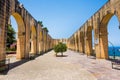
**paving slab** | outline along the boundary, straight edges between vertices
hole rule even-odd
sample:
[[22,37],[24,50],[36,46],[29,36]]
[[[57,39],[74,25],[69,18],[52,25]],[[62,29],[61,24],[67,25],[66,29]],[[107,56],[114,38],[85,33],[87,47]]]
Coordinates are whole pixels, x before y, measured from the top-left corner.
[[[97,80],[97,79],[94,75],[94,74],[89,71],[82,65],[81,66],[80,59],[81,61],[80,56],[78,53],[73,53],[75,52],[69,50],[64,54],[68,56],[64,57],[56,57],[54,51],[51,51],[42,56],[37,57],[35,60],[25,61],[22,62],[24,63],[17,61],[18,62],[14,62],[14,59],[10,60],[12,61],[11,68],[7,73],[6,75],[0,75],[0,80]],[[17,64],[20,63],[22,64]],[[14,66],[15,65],[17,66]]]
[[63,58],[58,58],[58,61],[59,59],[62,63],[63,61],[67,63],[80,64],[81,68],[83,68],[90,72],[91,73],[99,80],[120,80],[120,66],[117,66],[118,69],[112,69],[111,61],[103,59],[95,59],[95,57],[90,56],[88,57],[87,55],[83,55],[83,53],[80,53],[68,50],[70,51],[66,52],[66,54],[69,54],[69,57]]

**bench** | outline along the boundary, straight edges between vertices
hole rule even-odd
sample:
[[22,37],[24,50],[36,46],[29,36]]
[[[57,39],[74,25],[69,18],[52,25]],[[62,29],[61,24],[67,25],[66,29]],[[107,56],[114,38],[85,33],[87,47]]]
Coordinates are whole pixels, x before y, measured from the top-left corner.
[[9,67],[10,59],[6,59],[4,60],[0,60],[0,72],[7,70],[9,70]]
[[112,62],[112,70],[114,67],[114,65],[120,65],[120,60],[116,59],[114,60],[112,60],[111,64]]
[[35,55],[33,54],[29,54],[29,59],[31,60],[35,59]]

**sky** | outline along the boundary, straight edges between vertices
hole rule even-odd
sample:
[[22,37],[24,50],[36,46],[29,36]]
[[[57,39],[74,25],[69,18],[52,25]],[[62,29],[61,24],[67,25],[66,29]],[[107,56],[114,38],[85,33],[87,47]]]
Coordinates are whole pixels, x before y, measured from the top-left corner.
[[[91,16],[105,4],[108,0],[19,0],[32,16],[38,21],[42,21],[45,28],[46,27],[47,27],[49,31],[49,33],[52,37],[53,38],[57,39],[64,38],[68,38],[80,28]],[[113,16],[108,25],[109,30],[109,34],[108,36],[110,41],[114,43],[112,44],[118,45],[116,46],[120,45],[120,38],[114,35],[116,35],[120,34],[120,32],[118,28],[119,24],[116,16]],[[14,24],[15,24],[14,20],[13,23]],[[17,28],[16,26],[15,28]],[[13,21],[13,18],[12,19]]]

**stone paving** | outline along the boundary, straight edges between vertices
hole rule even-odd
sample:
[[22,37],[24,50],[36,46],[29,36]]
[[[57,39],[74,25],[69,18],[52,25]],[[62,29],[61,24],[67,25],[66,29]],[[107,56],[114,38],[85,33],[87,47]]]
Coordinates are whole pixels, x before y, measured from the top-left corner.
[[70,51],[69,52],[69,57],[64,58],[60,58],[57,60],[61,60],[59,61],[63,62],[76,64],[80,64],[81,66],[81,68],[83,68],[90,72],[99,80],[120,80],[120,66],[115,67],[118,69],[112,69],[111,61],[106,60],[102,59],[96,59],[93,57],[87,57],[87,56],[76,52]]
[[[97,59],[96,59],[93,57],[88,57],[79,53],[72,51],[69,50],[63,54],[66,56],[62,57],[55,57],[55,55],[54,51],[49,52],[46,54],[42,56],[37,57],[35,60],[27,61],[23,61],[23,63],[15,67],[11,68],[11,70],[5,75],[0,75],[0,80],[120,80],[120,70],[116,69],[112,69],[111,64],[111,62],[107,60]],[[11,63],[13,63],[14,59],[14,57],[12,61],[11,59]],[[12,67],[12,65],[10,66]]]
[[95,76],[90,72],[85,69],[87,68],[83,68],[81,64],[78,63],[80,59],[80,55],[71,51],[68,50],[68,51],[64,54],[68,56],[62,57],[55,57],[55,55],[54,51],[49,52],[46,54],[42,56],[40,56],[33,60],[27,61],[26,60],[18,61],[14,62],[15,58],[12,58],[11,62],[10,69],[7,73],[8,74],[0,74],[0,80],[97,80]]

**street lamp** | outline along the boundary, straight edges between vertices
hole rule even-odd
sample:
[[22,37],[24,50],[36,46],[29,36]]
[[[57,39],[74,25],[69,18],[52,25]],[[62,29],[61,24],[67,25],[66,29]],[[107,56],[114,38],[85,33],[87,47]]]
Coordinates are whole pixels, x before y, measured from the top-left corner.
[[115,48],[113,44],[113,42],[112,44],[109,40],[108,42],[112,45],[113,49],[113,57],[115,61]]

